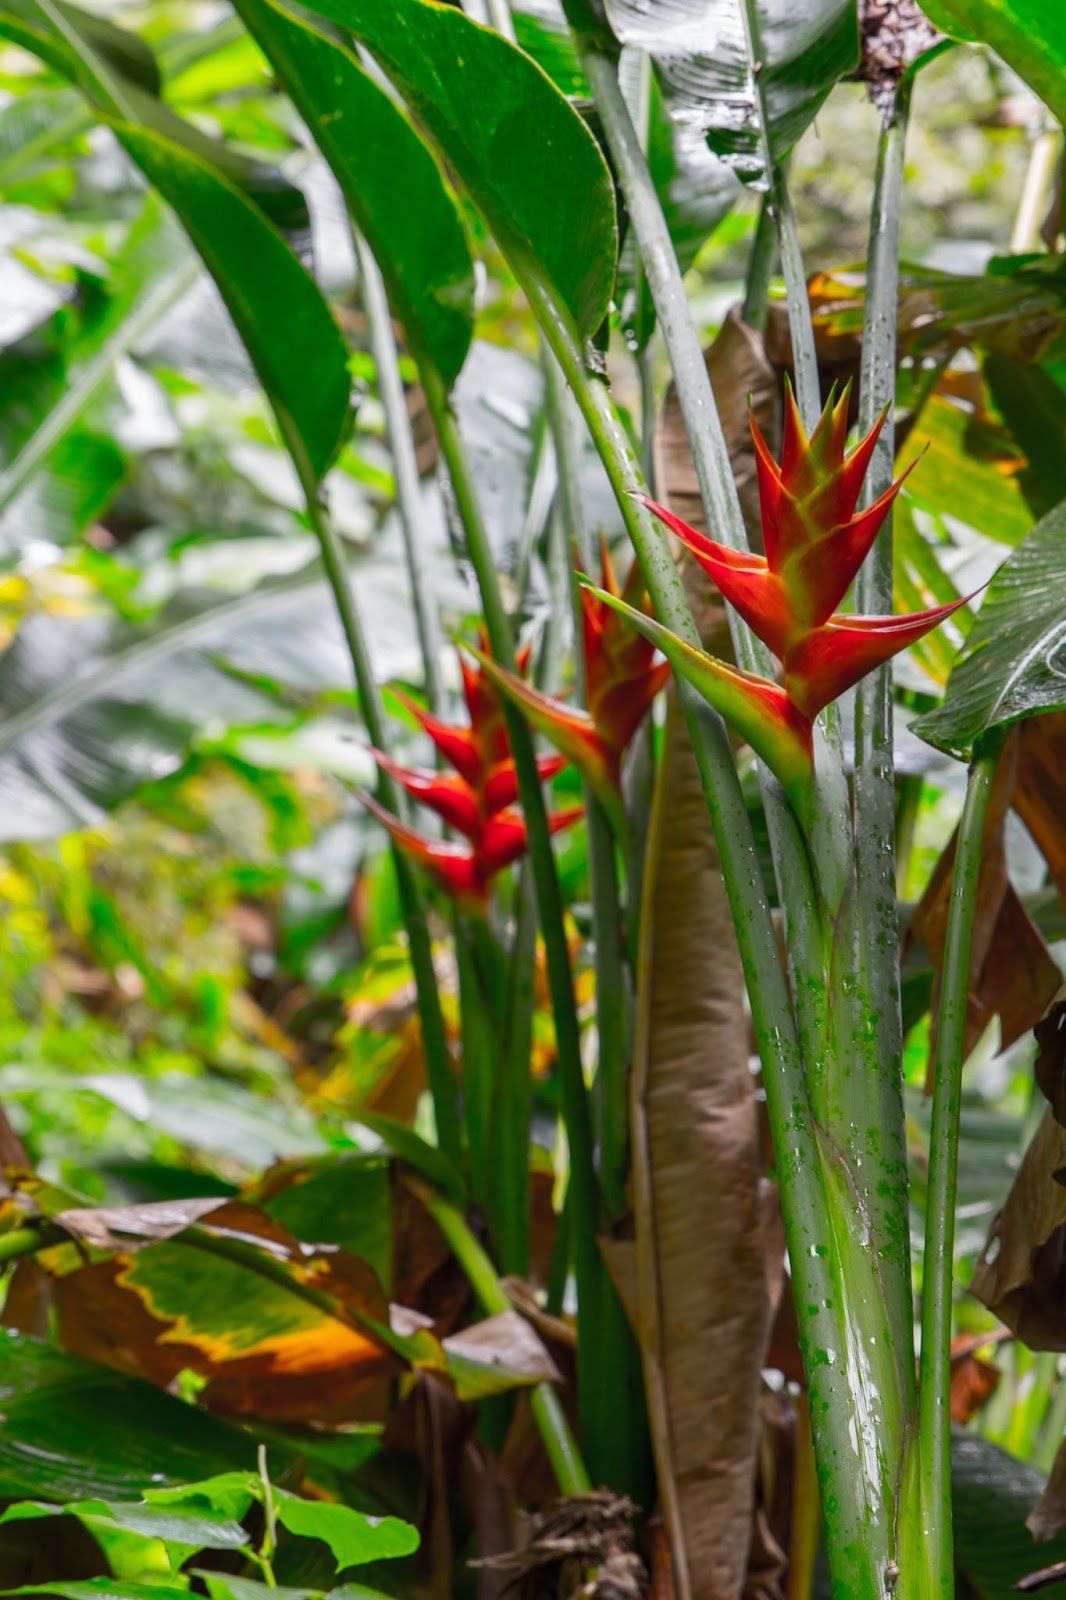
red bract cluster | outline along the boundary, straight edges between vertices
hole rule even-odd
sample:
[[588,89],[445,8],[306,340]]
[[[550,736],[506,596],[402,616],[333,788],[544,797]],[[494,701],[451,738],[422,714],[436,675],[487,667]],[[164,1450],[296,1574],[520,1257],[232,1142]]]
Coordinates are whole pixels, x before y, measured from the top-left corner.
[[668,662],[653,665],[654,646],[632,630],[610,602],[631,605],[643,598],[643,585],[636,563],[632,565],[624,587],[620,587],[605,543],[601,548],[602,592],[587,587],[581,591],[582,645],[587,710],[570,706],[559,699],[543,694],[515,673],[507,672],[479,652],[478,660],[495,685],[526,713],[530,723],[574,763],[620,832],[625,824],[621,796],[621,770],[624,753],[670,670]]
[[[522,857],[527,847],[525,819],[516,806],[517,780],[499,696],[484,670],[462,660],[463,688],[470,720],[468,726],[454,725],[437,718],[397,691],[399,697],[454,771],[448,773],[408,768],[375,750],[377,762],[419,803],[427,806],[464,839],[462,843],[427,837],[401,820],[368,795],[362,798],[402,851],[432,876],[439,886],[465,910],[482,914],[486,907],[491,877]],[[550,831],[557,832],[580,818],[580,806],[549,815]],[[541,779],[548,780],[566,764],[562,756],[545,756],[537,761]],[[517,662],[524,671],[529,652],[523,652]]]
[[700,533],[649,499],[643,503],[680,538],[721,592],[782,663],[781,683],[744,673],[692,647],[658,623],[604,595],[633,625],[742,735],[775,772],[795,803],[801,806],[813,767],[813,721],[821,710],[867,674],[938,625],[965,600],[907,616],[856,616],[836,612],[871,548],[906,475],[897,479],[875,503],[861,512],[856,509],[869,462],[884,421],[883,416],[851,453],[846,452],[847,394],[829,400],[811,437],[806,435],[791,391],[787,390],[782,460],[775,462],[753,418],[751,423],[756,453],[765,557],[733,550]]

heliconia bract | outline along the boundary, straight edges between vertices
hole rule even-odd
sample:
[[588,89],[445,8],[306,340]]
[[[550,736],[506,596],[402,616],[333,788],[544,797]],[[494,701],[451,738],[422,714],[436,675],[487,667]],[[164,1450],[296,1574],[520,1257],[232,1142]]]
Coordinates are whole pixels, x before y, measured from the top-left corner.
[[[527,842],[525,819],[516,805],[518,786],[499,695],[484,670],[461,659],[464,694],[470,719],[467,727],[442,721],[396,690],[397,695],[454,771],[449,773],[405,767],[377,750],[372,752],[381,767],[419,803],[427,806],[464,838],[457,842],[423,835],[366,794],[361,798],[393,838],[396,845],[466,911],[481,914],[486,910],[490,878],[525,854]],[[549,826],[553,834],[577,821],[583,812],[579,806],[549,815]],[[551,778],[566,764],[563,755],[538,758],[538,770],[543,781]],[[529,650],[521,652],[516,663],[523,670],[529,658]]]
[[967,599],[902,617],[846,615],[836,611],[872,547],[907,473],[902,474],[868,509],[857,510],[863,480],[885,419],[884,414],[850,453],[846,449],[848,394],[831,395],[810,438],[806,434],[791,389],[787,387],[782,458],[776,463],[752,417],[765,556],[734,550],[696,531],[664,507],[643,496],[644,505],[677,536],[722,593],[782,664],[781,684],[740,671],[691,646],[617,597],[601,592],[598,598],[624,614],[647,643],[658,646],[675,670],[729,721],[777,776],[795,804],[801,809],[813,766],[813,723],[819,712],[867,674],[928,633]]
[[476,652],[479,665],[497,687],[525,712],[531,724],[575,764],[619,831],[624,827],[621,787],[622,758],[642,720],[669,673],[669,663],[654,664],[655,647],[627,626],[611,602],[619,598],[632,603],[643,597],[643,585],[636,562],[631,567],[624,589],[620,589],[606,544],[601,548],[602,591],[587,586],[581,591],[582,649],[587,710],[540,692],[517,674],[504,670],[481,652]]

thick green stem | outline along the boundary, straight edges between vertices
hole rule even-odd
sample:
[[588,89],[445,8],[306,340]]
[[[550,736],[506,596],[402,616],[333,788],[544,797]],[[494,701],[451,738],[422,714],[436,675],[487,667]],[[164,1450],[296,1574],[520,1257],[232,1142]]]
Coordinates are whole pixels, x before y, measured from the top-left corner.
[[950,1473],[950,1350],[956,1197],[961,1087],[975,913],[985,824],[996,769],[1007,738],[1007,729],[994,729],[976,745],[957,839],[942,970],[934,1069],[923,1278],[919,1388],[918,1464],[923,1524],[916,1532],[915,1561],[923,1560],[928,1577],[922,1600],[950,1600],[954,1594]]
[[[608,1218],[613,1220],[625,1210],[628,1163],[628,1070],[631,1038],[630,1021],[631,1007],[624,965],[621,931],[621,908],[616,847],[611,824],[602,806],[586,785],[585,797],[588,832],[597,1013],[598,1055],[594,1105],[601,1185]],[[570,537],[591,569],[591,545],[579,491],[579,457],[570,417],[570,398],[556,358],[549,354],[546,361],[549,424],[554,442],[559,475],[559,498]],[[571,591],[579,697],[584,704],[586,696],[582,647],[583,613],[580,588],[572,582]]]
[[386,430],[396,485],[395,500],[401,528],[422,659],[426,697],[432,711],[442,714],[445,702],[441,671],[441,633],[437,610],[429,592],[428,576],[419,543],[418,532],[421,516],[421,500],[416,453],[398,360],[398,354],[384,280],[368,245],[357,229],[353,229],[363,305],[367,320],[370,348],[375,361],[378,390],[385,416]]
[[749,326],[762,334],[766,321],[770,286],[777,260],[777,233],[768,198],[763,195],[747,264],[744,296],[741,312],[742,319]]
[[[852,1120],[857,1101],[878,1141],[881,1171],[896,1175],[886,1190],[872,1200],[881,1219],[877,1229],[887,1249],[890,1242],[902,1262],[901,1277],[910,1285],[910,1263],[902,1061],[902,1028],[895,881],[895,803],[892,672],[885,666],[859,683],[855,705],[855,885],[840,920],[843,960],[856,963],[860,981],[847,1008],[856,1014],[846,1019],[843,1049],[855,1054],[855,1041],[863,1041],[861,1081],[843,1115]],[[862,503],[868,506],[888,488],[894,477],[894,430],[891,412],[895,394],[900,228],[909,90],[904,86],[881,132],[872,204],[859,403],[859,431],[864,437],[887,407],[888,413],[867,474]],[[856,588],[857,610],[885,615],[892,612],[892,538],[889,518],[860,573]],[[891,1298],[901,1386],[908,1411],[914,1403],[913,1312],[909,1292]]]
[[497,1220],[496,1249],[503,1272],[523,1277],[528,1273],[530,1220],[529,1141],[532,1100],[531,1064],[535,1002],[536,902],[529,862],[524,862],[517,883],[515,928],[509,955],[504,1050],[495,1081],[490,1123],[493,1153],[489,1176],[492,1211]]
[[[395,846],[392,853],[407,933],[429,1083],[439,1145],[459,1171],[463,1168],[457,1090],[452,1070],[424,905],[411,866]],[[357,613],[349,572],[335,531],[322,502],[319,487],[308,470],[297,446],[291,452],[305,493],[308,516],[320,546],[323,563],[350,656],[363,719],[372,744],[385,751],[389,744],[381,698]],[[379,768],[377,791],[383,804],[396,810],[397,791],[389,775]]]
[[782,164],[770,164],[769,169],[769,187],[767,201],[775,226],[782,273],[786,291],[796,396],[802,420],[808,433],[814,429],[821,411],[821,394],[814,334],[807,293],[806,278],[785,168]]
[[[437,1193],[420,1184],[419,1193],[465,1273],[486,1315],[493,1316],[512,1311],[513,1307],[497,1276],[492,1263],[474,1236],[461,1212]],[[588,1493],[592,1486],[579,1449],[555,1390],[550,1384],[542,1383],[530,1390],[531,1409],[562,1494],[573,1495]]]

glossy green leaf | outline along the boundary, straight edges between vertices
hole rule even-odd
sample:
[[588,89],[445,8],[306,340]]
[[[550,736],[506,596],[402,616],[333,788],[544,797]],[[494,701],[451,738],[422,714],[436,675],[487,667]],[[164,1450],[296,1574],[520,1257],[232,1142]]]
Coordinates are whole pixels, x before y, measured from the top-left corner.
[[952,671],[942,705],[912,723],[912,730],[933,745],[961,759],[969,758],[977,739],[990,730],[1036,714],[1066,708],[1066,538],[1066,501],[1046,516],[1003,564],[989,588],[965,650]]
[[670,111],[685,125],[701,130],[712,150],[733,167],[745,182],[762,183],[766,178],[763,130],[772,162],[777,163],[792,149],[837,81],[856,67],[859,47],[855,0],[808,0],[801,6],[790,0],[606,0],[607,12],[617,38],[647,51],[654,61]]
[[325,1144],[311,1116],[302,1107],[289,1107],[264,1098],[241,1085],[217,1078],[168,1073],[152,1078],[133,1073],[103,1072],[74,1076],[42,1067],[11,1063],[0,1068],[3,1093],[15,1101],[48,1092],[91,1097],[114,1106],[136,1120],[202,1154],[218,1156],[254,1172],[283,1156],[318,1153]]
[[1066,121],[1066,34],[1060,0],[923,0],[923,9],[936,27],[956,38],[984,43],[997,52],[1043,99],[1061,123]]
[[238,1522],[230,1518],[209,1515],[205,1509],[155,1507],[145,1502],[108,1502],[92,1499],[55,1506],[23,1502],[10,1507],[0,1517],[2,1523],[71,1514],[91,1528],[96,1525],[115,1528],[147,1538],[156,1539],[200,1549],[238,1549],[250,1543],[248,1535]]
[[61,1597],[65,1600],[188,1600],[190,1589],[166,1582],[157,1584],[129,1578],[110,1578],[100,1577],[83,1580],[53,1580],[46,1584],[30,1585],[7,1591],[10,1594],[42,1594]]
[[470,20],[461,10],[423,0],[319,0],[313,9],[345,28],[370,49],[396,83],[508,251],[535,258],[583,333],[590,336],[605,317],[613,291],[617,243],[613,187],[600,149],[578,115],[533,60],[502,37]]
[[151,1484],[182,1483],[225,1469],[251,1468],[255,1462],[255,1444],[248,1436],[151,1385],[75,1358],[24,1335],[0,1329],[0,1407],[6,1419],[0,1433],[0,1497],[71,1500],[93,1495],[111,1499],[136,1499]]
[[410,346],[434,363],[449,388],[466,358],[472,336],[474,291],[473,266],[460,211],[433,156],[393,97],[363,70],[354,53],[322,26],[291,14],[276,0],[237,0],[238,10],[267,55],[329,163],[385,277],[392,306],[403,323]]
[[279,234],[246,195],[200,157],[143,128],[113,122],[118,137],[156,189],[174,209],[219,288],[275,413],[288,446],[314,478],[321,478],[332,461],[349,424],[347,350],[325,300]]
[[328,1545],[340,1569],[412,1554],[420,1543],[417,1529],[397,1518],[368,1516],[347,1506],[328,1502],[304,1500],[278,1489],[275,1493],[275,1505],[279,1522],[293,1534],[322,1540]]
[[978,1435],[957,1433],[952,1443],[952,1474],[956,1565],[969,1586],[966,1592],[978,1600],[1015,1600],[1017,1582],[1029,1573],[1066,1559],[1066,1535],[1037,1546],[1026,1526],[1026,1518],[1045,1487],[1044,1475]]

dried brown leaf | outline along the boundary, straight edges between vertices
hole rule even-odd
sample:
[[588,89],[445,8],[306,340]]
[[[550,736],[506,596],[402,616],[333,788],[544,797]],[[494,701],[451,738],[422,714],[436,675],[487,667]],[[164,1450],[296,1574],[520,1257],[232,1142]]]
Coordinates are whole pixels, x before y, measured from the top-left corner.
[[[1021,1038],[1044,1014],[1061,981],[1059,970],[1008,878],[1004,838],[1005,817],[1016,788],[1018,742],[1012,738],[997,770],[985,825],[974,918],[964,1051],[969,1054],[993,1017],[999,1015],[1002,1049]],[[932,959],[934,971],[932,1014],[935,1029],[957,837],[957,829],[938,861],[904,935],[904,950],[915,940],[922,942]],[[930,1047],[930,1073],[935,1053],[935,1036]]]
[[1066,1172],[1066,1131],[1047,1109],[1025,1154],[1005,1204],[991,1226],[987,1242],[971,1283],[971,1291],[1032,1349],[1066,1351],[1066,1190],[1061,1179]]
[[[680,1600],[738,1600],[745,1582],[753,1510],[757,1397],[768,1322],[767,1272],[759,1190],[760,1166],[743,976],[712,830],[692,751],[676,705],[670,704],[648,849],[633,1084],[634,1198],[638,1259],[639,1327],[661,1495]],[[748,421],[749,393],[767,433],[775,433],[776,383],[756,336],[732,315],[707,357],[745,511],[757,527],[757,499]],[[656,442],[660,495],[692,525],[704,525],[698,487],[676,401],[669,398]],[[682,568],[705,636],[723,619],[707,586]]]

